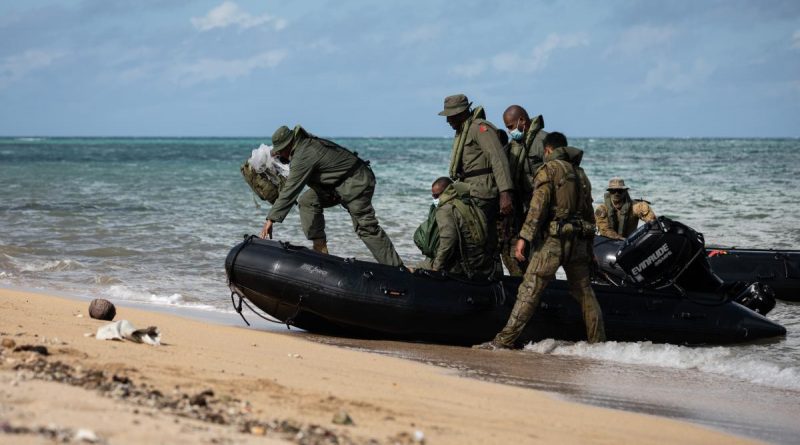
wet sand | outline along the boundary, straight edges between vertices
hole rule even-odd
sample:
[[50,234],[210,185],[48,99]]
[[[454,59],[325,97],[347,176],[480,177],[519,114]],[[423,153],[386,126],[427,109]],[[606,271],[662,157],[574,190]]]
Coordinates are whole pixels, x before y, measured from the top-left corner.
[[303,337],[322,343],[409,359],[454,370],[457,374],[478,379],[546,391],[568,400],[599,406],[657,415],[702,424],[716,429],[776,443],[795,444],[800,436],[800,392],[754,384],[732,378],[695,371],[611,363],[585,358],[542,354],[529,351],[478,351],[463,347],[387,341],[362,340],[321,336],[307,333],[299,333]]
[[[57,434],[70,434],[82,428],[92,429],[107,443],[249,443],[265,434],[270,439],[301,443],[303,437],[316,439],[307,443],[333,443],[322,439],[335,437],[338,443],[575,443],[697,443],[753,443],[747,439],[684,422],[642,414],[578,404],[531,389],[459,377],[456,372],[421,363],[313,342],[301,335],[217,325],[161,313],[118,306],[117,319],[127,319],[139,327],[154,325],[161,329],[164,345],[156,347],[128,342],[100,341],[84,335],[95,332],[104,322],[88,318],[86,301],[67,299],[0,288],[0,336],[17,344],[47,346],[50,356],[3,347],[0,357],[0,443],[38,442],[53,424]],[[356,424],[348,426],[334,424],[333,417],[344,409]],[[440,347],[430,346],[436,356]]]

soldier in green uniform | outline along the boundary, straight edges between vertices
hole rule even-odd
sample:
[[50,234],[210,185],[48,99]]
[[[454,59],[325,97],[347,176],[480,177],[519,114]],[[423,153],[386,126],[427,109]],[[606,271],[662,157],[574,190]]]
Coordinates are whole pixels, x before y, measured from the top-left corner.
[[[401,267],[402,262],[388,236],[379,225],[372,203],[376,182],[374,174],[368,164],[353,153],[330,141],[311,135],[298,125],[292,130],[285,126],[278,128],[272,136],[273,147],[271,154],[290,164],[290,173],[270,211],[261,233],[261,238],[272,237],[273,222],[282,222],[297,199],[302,227],[307,238],[314,241],[315,250],[327,251],[323,209],[340,204],[350,213],[355,231],[379,263]],[[303,195],[299,194],[307,184],[309,188]]]
[[518,291],[517,299],[505,327],[491,341],[475,346],[482,349],[513,348],[517,339],[532,316],[548,283],[554,279],[558,268],[563,267],[566,273],[571,295],[581,304],[588,339],[591,343],[606,340],[601,311],[590,283],[590,264],[592,260],[592,241],[595,229],[592,209],[591,184],[577,161],[569,155],[566,139],[562,133],[552,132],[545,139],[545,163],[534,176],[534,189],[529,211],[520,233],[515,252],[519,260],[523,262],[526,244],[541,238],[541,243],[537,245]]
[[443,110],[438,114],[446,117],[449,124],[456,131],[453,144],[449,174],[452,179],[468,184],[471,196],[484,212],[490,230],[487,239],[487,247],[496,259],[497,267],[500,267],[498,239],[498,215],[509,215],[513,209],[512,195],[513,185],[508,164],[508,160],[498,139],[496,127],[486,120],[483,107],[471,108],[471,104],[464,94],[445,97]]
[[472,203],[469,193],[469,189],[462,184],[454,184],[449,177],[440,177],[432,184],[431,190],[434,200],[438,200],[435,215],[438,228],[439,240],[432,262],[432,269],[446,271],[451,274],[465,276],[471,279],[492,279],[497,272],[493,258],[486,251],[484,243],[488,231],[482,210]]
[[595,212],[596,219],[599,235],[614,239],[624,239],[636,229],[640,220],[646,223],[656,220],[656,216],[649,203],[643,200],[632,200],[628,192],[628,188],[622,178],[612,178],[609,182],[607,190],[604,196],[604,203],[599,205]]
[[504,124],[509,133],[511,140],[507,148],[507,155],[514,188],[514,210],[510,216],[504,217],[500,251],[502,259],[511,276],[522,276],[528,264],[519,264],[514,255],[518,232],[524,220],[533,190],[533,176],[543,162],[544,154],[543,140],[548,133],[544,129],[544,120],[542,115],[538,115],[532,119],[524,108],[518,105],[511,105],[503,113]]

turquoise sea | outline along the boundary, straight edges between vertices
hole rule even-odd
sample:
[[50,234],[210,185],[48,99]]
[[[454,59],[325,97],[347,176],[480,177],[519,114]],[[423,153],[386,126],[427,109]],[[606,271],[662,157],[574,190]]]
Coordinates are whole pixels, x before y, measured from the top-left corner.
[[[228,250],[246,234],[258,233],[269,207],[257,205],[238,168],[266,138],[169,138],[0,138],[0,285],[59,291],[83,296],[231,312],[223,265]],[[570,144],[585,149],[583,165],[595,189],[595,203],[599,203],[608,178],[621,175],[631,187],[632,196],[650,200],[657,214],[677,219],[702,232],[709,243],[746,247],[800,249],[800,139],[575,139]],[[608,345],[603,349],[561,348],[563,354],[584,355],[611,362],[639,363],[648,366],[687,368],[800,392],[800,305],[781,302],[769,316],[786,326],[790,334],[779,343],[718,348],[693,348],[664,345]],[[370,160],[378,180],[375,205],[379,219],[406,263],[421,259],[410,237],[430,206],[429,183],[446,173],[451,141],[443,138],[362,139],[332,138]],[[354,234],[349,217],[341,208],[326,212],[331,254],[372,259]],[[274,229],[276,238],[304,244],[296,212]]]

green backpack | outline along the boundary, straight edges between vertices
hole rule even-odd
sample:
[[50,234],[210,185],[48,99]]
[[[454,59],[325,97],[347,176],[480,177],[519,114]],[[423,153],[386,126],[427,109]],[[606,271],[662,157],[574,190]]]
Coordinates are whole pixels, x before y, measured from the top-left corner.
[[[459,182],[452,185],[455,189],[458,196],[448,202],[452,203],[456,211],[461,215],[467,226],[475,244],[480,245],[484,245],[487,239],[487,232],[486,221],[484,213],[474,202],[470,197],[469,192],[469,185]],[[414,241],[417,246],[426,257],[434,259],[439,243],[439,232],[436,220],[436,212],[437,208],[435,205],[431,205],[427,219],[417,228],[414,234]]]
[[487,225],[484,213],[474,202],[471,198],[465,198],[461,197],[451,201],[456,209],[462,217],[466,224],[472,237],[472,241],[479,246],[483,246],[487,239]]
[[431,204],[427,219],[418,227],[414,233],[413,238],[415,244],[420,249],[424,256],[433,259],[435,256],[439,241],[439,232],[436,217],[436,205]]

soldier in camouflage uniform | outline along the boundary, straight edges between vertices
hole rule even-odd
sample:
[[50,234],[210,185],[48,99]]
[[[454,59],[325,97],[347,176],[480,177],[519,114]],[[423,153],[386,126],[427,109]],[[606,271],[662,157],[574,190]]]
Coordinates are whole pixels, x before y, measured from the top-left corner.
[[449,174],[452,179],[469,185],[470,193],[476,204],[483,210],[486,217],[487,227],[496,229],[488,231],[487,246],[496,262],[496,267],[501,270],[497,228],[498,215],[509,215],[513,209],[512,193],[513,185],[507,160],[497,135],[497,128],[485,119],[485,114],[482,107],[471,109],[471,104],[464,94],[445,97],[443,110],[438,114],[446,117],[447,121],[456,132],[453,144]]
[[590,283],[590,264],[592,260],[592,241],[595,229],[592,209],[591,186],[588,178],[566,149],[567,142],[562,133],[553,132],[545,138],[545,164],[537,173],[534,179],[534,190],[528,213],[517,242],[515,254],[522,262],[526,245],[539,238],[543,241],[537,245],[518,291],[517,299],[505,327],[491,341],[475,346],[482,349],[512,348],[536,309],[547,284],[555,278],[555,273],[559,267],[563,267],[566,273],[571,295],[581,304],[588,340],[593,343],[606,340],[601,311]]
[[[270,211],[261,233],[261,238],[272,237],[273,223],[283,221],[297,199],[303,231],[307,238],[314,241],[315,250],[327,252],[324,214],[322,209],[340,204],[350,213],[355,231],[379,263],[401,267],[402,262],[388,236],[379,225],[372,203],[376,182],[374,174],[368,164],[353,153],[330,141],[313,136],[298,125],[292,130],[285,126],[278,128],[272,136],[273,148],[271,154],[290,164],[290,173]],[[299,197],[306,184],[310,188]]]
[[433,182],[431,189],[433,198],[438,200],[435,216],[439,234],[439,242],[432,263],[432,270],[442,270],[455,275],[462,275],[472,279],[492,279],[497,272],[493,258],[487,253],[482,239],[487,233],[485,218],[481,218],[483,212],[476,207],[473,212],[469,207],[469,190],[456,184],[448,177],[442,177]]
[[533,190],[533,175],[543,163],[544,153],[543,139],[548,133],[543,130],[544,126],[543,116],[539,115],[532,119],[524,108],[518,105],[510,105],[503,114],[504,124],[509,133],[511,140],[507,147],[507,155],[514,188],[514,211],[503,219],[500,246],[502,260],[511,276],[522,276],[528,264],[519,264],[514,255],[518,232],[524,220]]
[[628,192],[628,188],[622,178],[612,178],[609,182],[607,190],[604,196],[604,203],[598,206],[595,213],[599,235],[613,239],[624,239],[636,229],[640,220],[646,223],[656,220],[656,216],[649,203],[643,200],[632,200]]

